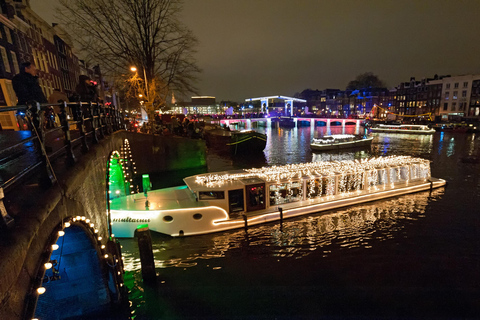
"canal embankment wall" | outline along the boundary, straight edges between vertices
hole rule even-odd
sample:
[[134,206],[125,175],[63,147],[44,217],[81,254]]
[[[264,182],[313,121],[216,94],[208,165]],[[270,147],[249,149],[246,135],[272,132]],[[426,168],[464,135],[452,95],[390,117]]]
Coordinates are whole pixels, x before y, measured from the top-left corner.
[[67,170],[58,170],[58,183],[44,190],[36,183],[25,183],[11,193],[13,200],[7,196],[4,200],[9,202],[6,208],[16,221],[10,230],[2,230],[0,241],[0,319],[22,319],[28,294],[35,294],[30,292],[32,284],[36,277],[50,245],[62,222],[69,217],[84,216],[95,225],[103,239],[108,239],[108,222],[106,212],[106,178],[107,162],[112,151],[120,151],[125,139],[128,139],[136,165],[138,174],[186,169],[206,166],[206,149],[204,141],[171,136],[158,136],[122,131],[118,131],[92,146],[86,154],[77,158],[77,162]]

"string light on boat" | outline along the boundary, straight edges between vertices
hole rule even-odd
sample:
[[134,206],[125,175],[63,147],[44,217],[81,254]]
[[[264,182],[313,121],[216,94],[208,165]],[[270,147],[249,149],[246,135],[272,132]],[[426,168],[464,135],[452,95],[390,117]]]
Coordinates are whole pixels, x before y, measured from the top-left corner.
[[[341,174],[353,173],[368,170],[402,166],[414,163],[424,163],[428,160],[406,156],[387,156],[367,159],[339,161],[317,162],[294,164],[290,164],[282,166],[276,166],[251,169],[245,170],[241,173],[227,174],[206,174],[197,176],[195,182],[198,184],[211,187],[216,186],[221,186],[226,182],[255,177],[268,181],[276,181],[287,180],[309,176],[329,175],[333,172],[337,172]],[[429,168],[428,164],[426,167]]]

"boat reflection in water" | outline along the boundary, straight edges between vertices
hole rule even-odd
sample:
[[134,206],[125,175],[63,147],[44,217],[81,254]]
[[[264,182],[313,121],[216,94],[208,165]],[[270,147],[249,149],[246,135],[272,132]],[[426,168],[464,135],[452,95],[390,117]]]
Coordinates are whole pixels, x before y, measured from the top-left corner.
[[358,150],[354,151],[347,152],[343,151],[342,152],[332,151],[317,153],[312,153],[312,162],[335,161],[357,160],[361,159],[365,159],[370,157],[370,153],[365,150]]
[[[260,254],[277,257],[302,258],[318,250],[322,250],[321,255],[325,257],[333,252],[353,248],[371,248],[374,242],[395,238],[408,222],[423,218],[426,210],[430,202],[440,200],[446,188],[442,187],[429,191],[425,191],[336,210],[286,220],[239,230],[185,238],[171,238],[153,233],[153,248],[156,268],[187,267],[196,267],[200,260],[222,258],[228,255],[235,255],[246,250],[255,250],[256,255]],[[135,253],[129,250],[132,240],[123,239],[125,269],[128,271],[139,270],[140,262]]]

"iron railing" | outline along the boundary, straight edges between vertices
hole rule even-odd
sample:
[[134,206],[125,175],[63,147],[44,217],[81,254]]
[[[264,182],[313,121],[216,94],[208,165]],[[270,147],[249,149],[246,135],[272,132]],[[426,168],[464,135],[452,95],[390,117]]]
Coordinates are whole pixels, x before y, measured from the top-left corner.
[[37,183],[42,186],[50,186],[56,183],[56,177],[52,163],[61,161],[63,155],[64,168],[67,168],[75,163],[78,155],[87,152],[92,144],[97,144],[101,139],[117,130],[125,129],[123,119],[118,109],[114,106],[98,103],[86,102],[43,104],[33,102],[32,104],[6,107],[1,107],[0,112],[16,112],[17,125],[24,129],[21,134],[14,134],[14,132],[0,131],[0,210],[3,219],[0,219],[0,227],[8,227],[13,223],[13,218],[9,216],[3,202],[4,193],[8,193],[14,186],[25,182],[34,176],[38,179]]

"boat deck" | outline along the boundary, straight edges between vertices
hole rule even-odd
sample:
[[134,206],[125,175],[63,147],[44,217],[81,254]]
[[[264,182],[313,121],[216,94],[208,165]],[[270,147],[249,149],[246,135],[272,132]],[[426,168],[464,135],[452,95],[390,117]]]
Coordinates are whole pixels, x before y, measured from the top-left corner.
[[184,208],[201,207],[209,206],[204,202],[198,202],[192,192],[185,186],[178,187],[174,187],[149,191],[146,198],[143,193],[134,194],[124,197],[117,198],[112,200],[110,207],[111,210],[140,211],[145,211],[146,209],[145,203],[148,198],[149,204],[149,210],[167,210]]

